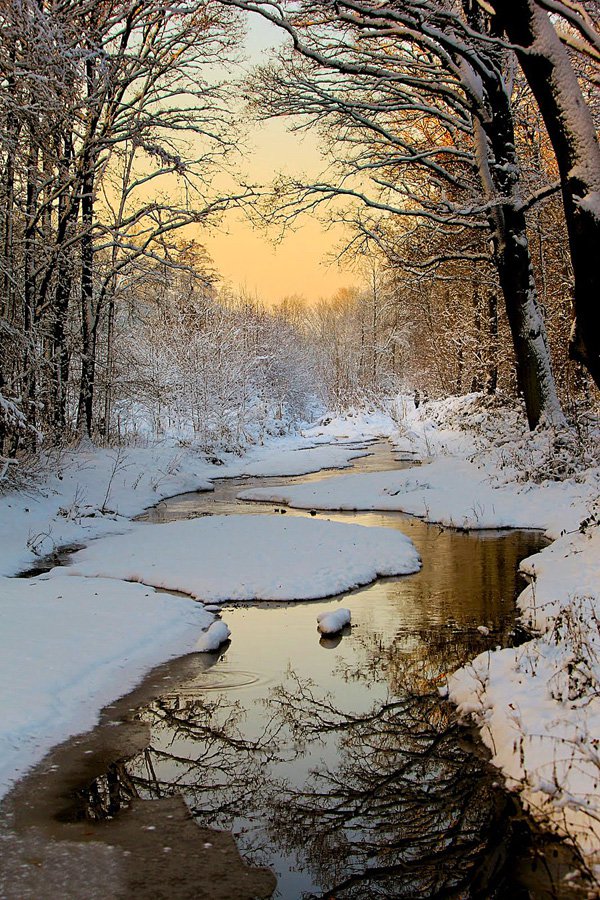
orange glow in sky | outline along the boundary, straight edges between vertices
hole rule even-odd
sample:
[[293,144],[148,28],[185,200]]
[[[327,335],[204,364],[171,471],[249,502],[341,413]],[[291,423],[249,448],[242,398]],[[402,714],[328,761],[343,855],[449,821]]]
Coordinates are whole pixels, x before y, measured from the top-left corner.
[[[313,218],[300,218],[282,241],[274,245],[275,231],[268,233],[251,225],[239,211],[233,211],[225,216],[220,228],[203,234],[202,239],[223,280],[235,289],[241,288],[270,304],[294,294],[302,295],[310,302],[333,295],[338,289],[356,284],[356,276],[333,261],[331,255],[343,235],[339,228],[327,229]],[[249,154],[245,162],[248,181],[265,185],[280,171],[317,175],[325,168],[315,135],[302,136],[288,131],[282,120],[259,123],[247,141]],[[267,50],[281,41],[278,30],[256,15],[249,23],[246,49],[250,66],[265,60]]]

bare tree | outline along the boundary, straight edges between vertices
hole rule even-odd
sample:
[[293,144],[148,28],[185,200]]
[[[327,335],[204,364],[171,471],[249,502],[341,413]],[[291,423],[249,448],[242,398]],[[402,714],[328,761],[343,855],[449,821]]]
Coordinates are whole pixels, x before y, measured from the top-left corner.
[[[598,28],[597,7],[593,4],[560,2],[556,0],[519,0],[509,4],[492,2],[500,27],[509,39],[538,104],[554,149],[559,171],[575,281],[574,300],[575,317],[572,330],[570,348],[572,357],[582,362],[600,388],[600,318],[598,312],[598,298],[600,294],[600,272],[596,258],[600,241],[600,148],[591,110],[586,102],[568,51],[569,46],[585,53],[596,74],[596,86],[600,61],[600,35]],[[596,9],[596,22],[591,16]]]
[[234,14],[211,2],[134,3],[127,0],[81,3],[70,0],[60,4],[27,0],[1,5],[0,68],[3,78],[0,88],[0,112],[6,127],[0,146],[0,193],[2,197],[2,246],[3,314],[24,335],[20,359],[13,351],[4,362],[2,380],[6,394],[21,397],[32,422],[39,413],[43,425],[52,424],[59,438],[73,417],[89,434],[96,425],[96,375],[100,330],[108,329],[107,352],[110,358],[114,303],[120,284],[144,259],[169,261],[172,234],[186,226],[201,224],[232,201],[211,191],[215,164],[233,149],[232,112],[228,110],[226,84],[215,82],[215,65],[231,57],[238,41]]
[[539,308],[527,237],[526,209],[555,188],[544,188],[539,195],[522,198],[511,104],[510,60],[492,37],[489,19],[470,6],[413,1],[392,9],[367,2],[306,3],[299,10],[268,4],[232,0],[235,4],[263,15],[291,35],[295,54],[260,72],[252,95],[267,115],[289,115],[310,126],[319,123],[325,127],[331,156],[337,160],[337,177],[308,185],[297,182],[291,185],[292,199],[280,207],[286,212],[311,209],[335,198],[346,198],[368,207],[372,213],[403,217],[410,222],[427,222],[452,234],[470,228],[479,238],[461,257],[482,258],[489,252],[481,238],[488,234],[512,334],[518,378],[532,429],[543,421],[560,426],[564,421],[557,396],[547,348],[544,322]]

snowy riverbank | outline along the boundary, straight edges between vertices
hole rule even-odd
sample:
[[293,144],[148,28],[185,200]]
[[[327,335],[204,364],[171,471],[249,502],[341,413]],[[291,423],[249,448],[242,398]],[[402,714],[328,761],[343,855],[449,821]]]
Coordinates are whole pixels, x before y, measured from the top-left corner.
[[[210,560],[220,547],[222,566],[219,597],[231,596],[247,578],[248,554],[235,552],[249,537],[245,523],[238,523],[236,533],[216,534],[208,541],[206,519],[180,523],[173,528],[131,522],[131,518],[165,497],[192,490],[211,490],[211,479],[248,475],[296,475],[344,465],[365,451],[343,445],[363,434],[372,437],[390,424],[376,414],[370,427],[364,419],[334,446],[328,445],[330,433],[289,436],[252,449],[243,457],[226,453],[220,460],[172,443],[118,450],[95,448],[89,443],[54,458],[35,486],[0,496],[0,679],[4,687],[0,697],[0,796],[55,744],[94,725],[103,706],[132,689],[154,665],[196,649],[199,638],[214,620],[214,613],[187,597],[164,596],[151,588],[116,578],[78,575],[74,566],[23,580],[11,577],[52,557],[63,547],[92,544],[77,561],[97,557],[101,576],[109,575],[122,539],[129,564],[133,541],[147,551],[146,572],[121,572],[122,577],[185,590],[215,600]],[[260,581],[253,596],[290,590],[299,598],[319,597],[364,583],[381,574],[414,571],[420,565],[413,545],[396,533],[377,541],[371,529],[333,524],[324,536],[325,522],[288,522],[282,517],[274,522],[252,523],[255,575]],[[269,565],[258,565],[257,548],[267,552],[273,529],[281,533],[283,550],[299,559],[300,550],[317,562],[315,541],[318,545],[319,578],[303,579],[293,573],[282,554]],[[187,561],[188,584],[176,580],[171,558],[177,551]],[[164,533],[174,535],[170,555],[164,547]],[[234,524],[213,519],[217,530]],[[181,529],[198,533],[186,535],[182,542]],[[179,559],[176,576],[184,577]],[[298,529],[310,529],[310,534],[295,534]]]
[[[243,497],[324,509],[399,509],[445,525],[468,529],[526,527],[542,529],[555,542],[521,566],[534,579],[518,598],[525,620],[539,635],[520,648],[488,651],[449,679],[449,695],[463,713],[474,717],[498,767],[539,820],[572,838],[599,876],[600,816],[598,736],[600,732],[600,640],[597,621],[600,602],[599,470],[592,440],[580,444],[572,434],[527,434],[520,412],[474,395],[420,406],[400,399],[392,415],[360,414],[325,420],[300,434],[215,461],[189,448],[166,444],[120,451],[84,447],[64,455],[45,480],[29,491],[0,497],[0,575],[11,576],[64,544],[83,544],[108,535],[75,557],[70,575],[60,572],[26,581],[2,577],[1,677],[13,690],[4,692],[0,731],[0,794],[54,743],[92,724],[102,705],[127,691],[156,662],[193,650],[199,635],[213,620],[212,612],[186,598],[165,598],[151,589],[119,580],[125,578],[179,588],[206,599],[221,599],[240,587],[242,568],[254,565],[257,583],[248,586],[247,599],[274,590],[272,596],[322,596],[391,571],[413,571],[418,564],[411,543],[386,548],[384,530],[339,525],[330,529],[319,577],[303,579],[285,566],[291,548],[285,543],[270,572],[252,554],[277,531],[277,538],[308,547],[292,530],[308,528],[320,547],[326,545],[313,520],[265,516],[262,525],[230,522],[225,527],[246,530],[243,536],[225,535],[227,549],[247,540],[249,527],[257,540],[247,559],[228,572],[228,558],[222,558],[222,582],[208,585],[211,539],[202,530],[224,527],[219,517],[165,527],[130,522],[130,518],[164,497],[191,490],[210,489],[212,478],[246,475],[292,475],[347,465],[361,450],[349,445],[367,437],[388,436],[405,458],[423,463],[401,471],[341,475],[306,484],[241,492]],[[199,541],[209,554],[186,571],[181,560],[170,569],[162,563],[189,539]]]
[[398,472],[346,475],[309,485],[243,492],[245,499],[268,499],[301,508],[402,510],[442,524],[470,530],[503,527],[541,528],[554,543],[521,564],[521,571],[532,580],[517,599],[524,621],[538,636],[516,649],[498,649],[486,652],[448,679],[448,695],[462,713],[475,719],[494,762],[537,819],[573,841],[600,882],[600,535],[600,430],[591,428],[584,441],[569,432],[529,434],[520,411],[474,395],[426,404],[417,410],[410,401],[400,401],[395,419],[399,429],[391,436],[398,449],[424,465]]
[[[520,647],[486,652],[448,679],[449,696],[462,714],[474,717],[495,763],[535,817],[546,826],[570,838],[580,851],[596,882],[600,881],[600,431],[593,423],[586,435],[542,433],[529,435],[519,427],[517,415],[486,409],[477,396],[432,404],[418,418],[417,431],[429,436],[429,443],[463,459],[479,473],[454,485],[461,497],[453,514],[456,520],[473,501],[477,516],[490,510],[490,491],[497,495],[497,524],[516,524],[542,527],[554,543],[521,563],[520,570],[530,581],[517,600],[524,622],[538,636]],[[427,413],[437,420],[432,439]],[[469,527],[479,527],[469,516]]]

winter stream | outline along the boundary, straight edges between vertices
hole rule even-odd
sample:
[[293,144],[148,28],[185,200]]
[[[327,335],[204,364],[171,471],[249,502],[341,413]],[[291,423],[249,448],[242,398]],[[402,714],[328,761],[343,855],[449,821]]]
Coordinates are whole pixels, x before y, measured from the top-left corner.
[[[275,896],[292,900],[306,896],[346,898],[503,897],[568,896],[551,885],[564,868],[560,845],[535,833],[486,760],[474,735],[460,725],[437,691],[446,673],[486,649],[514,640],[518,561],[541,547],[540,534],[518,531],[467,533],[432,526],[400,513],[315,513],[325,518],[400,529],[415,542],[424,563],[418,574],[379,581],[336,599],[289,604],[224,605],[222,615],[232,631],[232,641],[217,654],[191,654],[154,672],[138,692],[106,711],[100,727],[91,735],[71,741],[20,786],[15,802],[31,811],[20,823],[40,829],[55,820],[57,838],[63,823],[85,823],[76,840],[130,846],[115,830],[132,798],[159,799],[181,793],[200,826],[231,830],[247,863],[271,868],[278,880]],[[328,472],[291,479],[221,479],[212,493],[187,494],[164,501],[144,516],[150,522],[234,512],[258,515],[274,512],[274,504],[243,503],[234,499],[241,489],[269,483],[298,483],[332,476]],[[177,832],[160,833],[160,820],[138,826],[157,841],[165,864],[129,880],[131,897],[218,897],[216,886],[194,884],[194,867],[179,866],[177,885],[167,863],[177,848]],[[339,604],[352,609],[352,626],[335,639],[320,638],[316,630],[316,614]],[[400,467],[387,445],[377,445],[352,466],[357,473]],[[45,790],[44,778],[60,768],[61,785]],[[280,515],[311,515],[310,511],[285,510]],[[98,896],[112,896],[106,881]]]

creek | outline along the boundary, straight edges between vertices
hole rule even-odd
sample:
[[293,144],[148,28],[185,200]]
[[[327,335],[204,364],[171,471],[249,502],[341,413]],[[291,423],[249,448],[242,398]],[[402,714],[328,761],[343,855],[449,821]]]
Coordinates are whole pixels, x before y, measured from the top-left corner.
[[[306,603],[224,604],[221,614],[233,632],[231,641],[216,654],[189,655],[151,675],[136,696],[106,710],[100,728],[119,723],[140,728],[143,736],[130,747],[97,754],[84,740],[70,741],[58,766],[64,774],[79,759],[77,774],[39,806],[40,781],[21,784],[20,803],[37,809],[35,825],[43,819],[103,828],[101,841],[117,843],[110,830],[133,802],[182,796],[200,827],[231,830],[246,862],[273,870],[278,880],[275,898],[567,897],[559,880],[573,864],[561,844],[535,830],[488,762],[475,734],[458,722],[452,708],[439,695],[446,674],[484,650],[514,642],[519,560],[544,546],[540,533],[521,531],[460,532],[431,525],[397,512],[316,513],[323,518],[398,529],[414,540],[424,562],[420,573],[381,580],[338,598]],[[273,514],[274,504],[237,502],[236,494],[247,487],[314,481],[336,473],[322,472],[295,478],[218,480],[214,492],[181,495],[162,502],[140,518],[158,523],[218,513]],[[321,638],[316,631],[316,615],[339,604],[351,608],[353,625],[334,638]],[[352,466],[356,473],[404,466],[385,444],[376,444]],[[185,887],[165,889],[164,897],[196,896],[191,872]],[[136,896],[162,896],[155,884],[136,889]],[[95,759],[93,770],[80,766],[83,752]],[[287,516],[312,513],[288,509]]]

